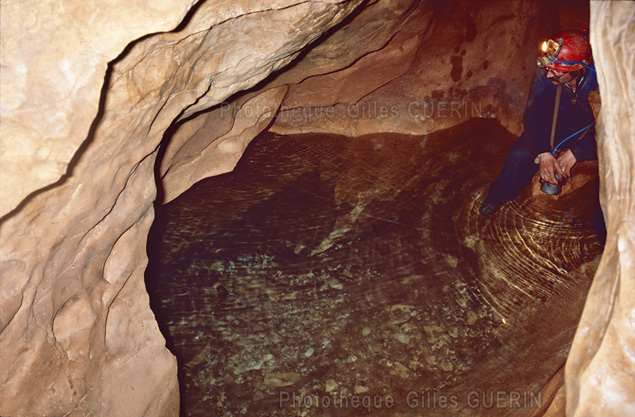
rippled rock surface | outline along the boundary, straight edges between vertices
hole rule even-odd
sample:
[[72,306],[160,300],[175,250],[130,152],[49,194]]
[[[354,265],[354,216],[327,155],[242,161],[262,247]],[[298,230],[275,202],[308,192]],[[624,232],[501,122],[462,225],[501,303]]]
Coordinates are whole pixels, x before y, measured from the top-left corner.
[[160,323],[179,362],[184,415],[196,416],[219,415],[410,415],[504,415],[512,409],[519,415],[537,415],[547,408],[562,382],[562,370],[601,250],[590,226],[597,185],[597,167],[580,166],[572,185],[558,198],[539,194],[533,184],[492,218],[479,217],[477,208],[514,138],[493,120],[477,120],[426,136],[370,135],[354,138],[330,135],[261,135],[250,147],[234,172],[199,182],[176,201],[160,208],[150,240],[152,265],[147,277]]

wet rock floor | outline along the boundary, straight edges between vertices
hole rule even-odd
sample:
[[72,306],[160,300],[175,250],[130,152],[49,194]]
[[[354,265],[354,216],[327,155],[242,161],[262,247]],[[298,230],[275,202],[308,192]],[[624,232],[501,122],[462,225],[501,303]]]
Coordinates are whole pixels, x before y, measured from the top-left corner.
[[598,178],[592,168],[582,167],[560,197],[540,195],[534,184],[490,219],[478,216],[478,207],[514,139],[494,120],[474,120],[457,127],[425,136],[382,134],[354,138],[319,134],[287,136],[265,133],[253,142],[233,172],[199,182],[177,200],[159,208],[149,243],[150,263],[147,280],[153,306],[169,346],[179,361],[183,416],[460,416],[533,415],[548,406],[551,397],[541,389],[563,366],[601,250],[590,226]]

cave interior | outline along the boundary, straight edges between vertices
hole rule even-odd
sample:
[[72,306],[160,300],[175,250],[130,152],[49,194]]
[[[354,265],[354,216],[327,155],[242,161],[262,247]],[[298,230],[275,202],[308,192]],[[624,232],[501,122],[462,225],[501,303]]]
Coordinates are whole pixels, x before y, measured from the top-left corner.
[[[429,415],[503,415],[511,409],[538,416],[550,406],[557,391],[544,389],[560,377],[602,249],[590,225],[598,189],[597,162],[582,163],[561,196],[540,195],[537,180],[491,219],[478,216],[478,207],[516,136],[505,128],[515,128],[528,83],[518,81],[519,98],[504,97],[494,104],[483,97],[495,93],[486,87],[462,92],[462,78],[482,77],[490,64],[485,58],[462,67],[477,29],[469,14],[456,26],[467,45],[453,48],[450,73],[438,74],[439,83],[452,83],[447,97],[425,84],[425,68],[410,54],[408,71],[383,75],[376,90],[360,81],[364,96],[346,106],[329,104],[329,92],[318,91],[314,106],[294,107],[312,93],[309,74],[302,74],[302,59],[338,46],[332,34],[354,25],[369,12],[361,9],[320,38],[294,62],[228,102],[265,91],[285,78],[300,78],[295,94],[292,90],[267,126],[252,140],[231,172],[201,180],[174,200],[159,205],[148,242],[150,260],[146,279],[155,313],[171,351],[178,357],[182,415],[357,415],[362,410],[369,415],[419,415],[423,410]],[[433,34],[457,16],[438,4],[430,10],[410,10],[399,18],[385,43],[364,72],[398,71],[390,61],[391,41],[405,31],[436,56],[452,48]],[[559,1],[552,25],[563,29],[588,27],[588,3]],[[441,128],[418,128],[413,135],[396,124],[437,122]],[[534,68],[523,64],[506,82],[526,79]],[[165,135],[162,152],[164,156],[180,125],[174,125]],[[430,14],[428,24],[431,40],[422,35],[419,14]],[[324,77],[312,87],[346,90],[348,86],[332,85]],[[224,103],[181,122],[223,111]],[[500,113],[515,120],[500,120],[496,107],[518,108]],[[162,157],[157,162],[157,178],[170,170],[161,170]],[[491,81],[491,88],[505,90],[496,79]],[[341,124],[369,124],[355,130]],[[376,133],[372,123],[378,119],[384,121]],[[418,83],[414,94],[401,90]],[[247,102],[241,110],[257,113]],[[514,47],[508,42],[495,48]]]
[[[635,276],[635,122],[635,2],[564,0],[170,0],[2,1],[0,56],[0,416],[46,416],[171,417],[178,416],[492,416],[539,417],[634,416]],[[523,131],[523,112],[542,43],[562,30],[589,28],[600,95],[592,99],[599,161],[578,162],[559,195],[543,194],[538,177],[491,216],[479,215],[479,208],[512,146]],[[591,226],[599,199],[608,230],[605,244],[599,242]]]

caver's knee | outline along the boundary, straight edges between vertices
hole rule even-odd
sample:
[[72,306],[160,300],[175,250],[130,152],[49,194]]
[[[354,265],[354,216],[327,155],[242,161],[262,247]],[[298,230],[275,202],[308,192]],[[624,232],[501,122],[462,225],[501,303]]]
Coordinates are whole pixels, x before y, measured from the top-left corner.
[[507,155],[507,158],[512,161],[525,162],[533,160],[531,152],[528,146],[524,142],[522,136],[514,145],[509,151]]

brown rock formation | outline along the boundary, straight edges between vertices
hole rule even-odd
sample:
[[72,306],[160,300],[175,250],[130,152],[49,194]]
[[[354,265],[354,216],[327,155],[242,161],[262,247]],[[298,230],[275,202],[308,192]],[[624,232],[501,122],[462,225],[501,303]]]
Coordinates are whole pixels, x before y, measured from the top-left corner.
[[[152,204],[156,194],[154,166],[164,132],[174,133],[163,151],[159,169],[167,199],[174,198],[199,179],[231,170],[250,140],[273,122],[276,132],[317,130],[353,134],[381,131],[424,133],[455,124],[475,115],[451,103],[478,104],[479,117],[499,117],[508,129],[517,132],[536,42],[557,28],[557,11],[543,2],[491,2],[473,11],[467,2],[404,1],[390,2],[277,0],[268,2],[219,0],[166,2],[23,2],[12,0],[2,5],[2,116],[0,148],[0,416],[58,415],[156,416],[178,414],[176,361],[166,348],[149,305],[143,282],[146,237],[153,218]],[[604,204],[609,228],[607,248],[586,307],[566,370],[568,415],[633,415],[633,379],[633,250],[633,102],[634,8],[633,2],[592,2],[592,37],[603,98],[600,138]],[[361,3],[367,8],[296,62],[303,52],[326,32],[357,11]],[[272,79],[266,77],[293,62],[293,67]],[[329,110],[328,117],[315,117],[317,109]],[[430,118],[424,105],[437,104]],[[501,49],[500,38],[512,39]],[[458,21],[453,27],[436,23]]]

